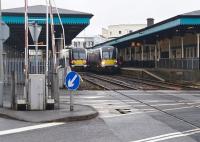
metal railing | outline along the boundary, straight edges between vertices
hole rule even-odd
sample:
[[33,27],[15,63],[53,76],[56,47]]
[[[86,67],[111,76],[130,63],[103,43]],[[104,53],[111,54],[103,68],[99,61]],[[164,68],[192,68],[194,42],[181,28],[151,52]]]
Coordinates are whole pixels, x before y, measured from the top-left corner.
[[157,67],[160,68],[178,69],[191,70],[200,70],[200,63],[199,58],[192,58],[188,59],[160,59],[157,63]]

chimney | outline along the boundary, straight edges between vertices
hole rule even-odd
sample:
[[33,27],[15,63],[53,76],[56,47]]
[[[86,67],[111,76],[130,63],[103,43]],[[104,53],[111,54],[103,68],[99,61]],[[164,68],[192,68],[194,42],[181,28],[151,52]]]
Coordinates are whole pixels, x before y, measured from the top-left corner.
[[152,18],[148,18],[147,21],[147,27],[154,25],[154,19]]

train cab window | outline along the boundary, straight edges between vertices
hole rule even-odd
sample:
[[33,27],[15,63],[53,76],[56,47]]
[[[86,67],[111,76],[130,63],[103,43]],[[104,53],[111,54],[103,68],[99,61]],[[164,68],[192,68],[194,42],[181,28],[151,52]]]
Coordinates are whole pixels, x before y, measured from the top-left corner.
[[103,57],[103,59],[109,59],[110,57],[109,52],[108,51],[104,51],[102,55]]
[[79,52],[79,58],[85,60],[86,59],[86,55],[85,52]]
[[78,52],[74,52],[73,55],[73,59],[79,59],[79,57]]
[[86,53],[84,52],[80,52],[76,51],[76,53],[74,50],[73,55],[73,59],[77,60],[80,59],[85,60],[86,58]]
[[112,51],[103,51],[102,54],[102,58],[105,59],[112,59],[116,58],[116,55],[115,50],[110,50]]

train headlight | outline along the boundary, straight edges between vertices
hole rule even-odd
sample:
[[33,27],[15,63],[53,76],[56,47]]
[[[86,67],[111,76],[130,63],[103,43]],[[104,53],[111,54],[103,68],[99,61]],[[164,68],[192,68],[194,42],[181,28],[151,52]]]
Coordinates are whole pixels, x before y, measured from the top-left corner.
[[85,60],[83,60],[83,64],[87,64],[87,61]]
[[73,60],[72,59],[71,64],[74,64],[76,62]]
[[103,66],[105,66],[105,61],[102,61],[101,64]]

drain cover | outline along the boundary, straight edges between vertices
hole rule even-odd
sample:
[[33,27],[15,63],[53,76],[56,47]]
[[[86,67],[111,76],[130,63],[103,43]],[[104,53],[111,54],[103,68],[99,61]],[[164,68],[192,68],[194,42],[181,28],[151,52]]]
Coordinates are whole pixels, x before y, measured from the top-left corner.
[[131,112],[130,109],[117,109],[115,110],[122,114],[126,114]]

